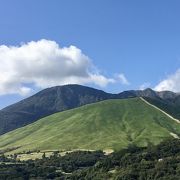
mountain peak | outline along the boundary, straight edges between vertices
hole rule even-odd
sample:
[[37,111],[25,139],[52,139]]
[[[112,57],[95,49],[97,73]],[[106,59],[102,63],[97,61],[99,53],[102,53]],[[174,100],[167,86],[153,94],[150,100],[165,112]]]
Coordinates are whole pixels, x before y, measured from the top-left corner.
[[155,91],[150,88],[148,88],[142,91],[142,96],[149,97],[156,97],[157,95],[156,91]]
[[147,91],[154,92],[154,90],[150,88],[147,88],[142,91]]

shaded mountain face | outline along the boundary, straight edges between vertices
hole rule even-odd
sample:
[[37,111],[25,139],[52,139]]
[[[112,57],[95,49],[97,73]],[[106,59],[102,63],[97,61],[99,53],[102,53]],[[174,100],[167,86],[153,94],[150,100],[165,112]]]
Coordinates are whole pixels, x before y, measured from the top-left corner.
[[134,91],[125,91],[119,94],[121,98],[136,97],[144,97],[147,101],[163,110],[174,117],[175,118],[180,119],[180,94],[175,93],[170,91],[166,91],[158,92],[152,90],[152,89],[149,88],[142,91],[140,90]]
[[164,91],[158,92],[151,90],[153,89],[148,88],[144,90],[135,90],[125,91],[119,94],[119,96],[123,98],[136,97],[142,97],[157,98],[164,99],[162,100],[174,99],[179,95],[175,93],[170,91]]
[[5,108],[0,111],[0,134],[2,134],[12,130],[23,126],[33,122],[41,118],[57,112],[63,111],[65,110],[74,108],[87,104],[103,100],[108,99],[114,98],[114,95],[106,93],[102,91],[87,87],[76,85],[67,85],[65,86],[61,86],[49,88],[42,91],[38,93],[33,96]]
[[156,97],[157,98],[145,97],[145,98],[147,101],[163,110],[174,117],[175,118],[180,119],[180,95],[175,96],[171,97],[165,95],[165,97],[164,98]]
[[[137,90],[139,91],[125,91],[121,93],[117,94],[113,94],[107,93],[103,91],[79,85],[67,85],[63,86],[59,86],[46,89],[41,91],[33,96],[30,97],[17,103],[0,110],[0,135],[31,123],[41,118],[52,114],[58,112],[78,107],[83,105],[92,103],[108,99],[121,99],[141,96],[146,97],[153,103],[165,110],[167,109],[166,107],[168,106],[168,112],[172,114],[172,115],[177,114],[180,116],[180,113],[178,109],[180,106],[180,96],[177,96],[177,94],[170,92],[156,92],[150,89],[147,89],[143,91]],[[174,106],[178,107],[174,113]]]

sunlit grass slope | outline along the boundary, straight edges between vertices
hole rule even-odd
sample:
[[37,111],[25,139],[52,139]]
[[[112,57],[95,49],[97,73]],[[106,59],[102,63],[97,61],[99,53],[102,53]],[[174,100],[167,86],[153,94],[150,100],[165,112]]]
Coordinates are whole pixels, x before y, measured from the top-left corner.
[[114,149],[114,150],[123,148],[133,143],[139,146],[145,146],[149,143],[157,144],[165,138],[169,137],[171,132],[176,134],[180,134],[180,126],[175,122],[159,111],[143,102],[140,98],[130,98],[132,99],[114,100],[108,100],[88,105],[78,108],[54,114],[39,120],[36,122],[27,126],[17,129],[4,135],[0,136],[0,149],[4,149],[16,147],[19,147],[16,152],[31,150],[52,150],[57,149],[61,150],[84,149],[89,149],[93,150],[100,149]]

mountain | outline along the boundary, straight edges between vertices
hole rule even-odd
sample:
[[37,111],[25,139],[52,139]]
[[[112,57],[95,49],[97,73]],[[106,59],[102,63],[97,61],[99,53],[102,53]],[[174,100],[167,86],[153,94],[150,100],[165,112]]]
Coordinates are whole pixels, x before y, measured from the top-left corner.
[[136,97],[144,97],[153,98],[157,98],[165,100],[170,99],[174,99],[179,95],[175,93],[170,91],[164,91],[158,92],[153,90],[149,88],[148,88],[144,90],[134,90],[126,91],[119,93],[119,96],[123,98]]
[[107,99],[115,98],[113,94],[106,93],[100,90],[78,85],[67,85],[65,86],[59,86],[46,89],[41,91],[33,96],[32,96],[17,103],[12,105],[5,108],[0,111],[0,134],[2,134],[31,123],[41,118],[54,113],[81,106],[87,104]]
[[79,85],[67,85],[63,86],[59,86],[46,89],[41,91],[33,96],[32,96],[17,103],[0,110],[0,135],[10,131],[29,124],[39,119],[57,112],[60,112],[66,110],[75,108],[84,105],[109,99],[120,99],[136,97],[146,97],[147,100],[166,111],[177,118],[180,118],[180,96],[172,92],[156,92],[150,89],[134,91],[125,91],[121,93],[117,94],[113,94],[107,93],[103,91],[92,88]]
[[180,135],[180,128],[179,124],[157,109],[149,105],[140,98],[128,98],[130,99],[112,100],[108,100],[83,106],[78,108],[57,113],[46,117],[26,126],[0,136],[0,150],[17,149],[13,152],[19,152],[31,150],[52,150],[57,149],[61,150],[82,149],[90,149],[94,150],[103,149],[112,149],[117,150],[126,147],[131,144],[134,144],[140,146],[146,146],[149,144],[157,144],[171,135],[176,136]]
[[177,94],[174,96],[167,96],[168,92],[164,98],[157,97],[153,98],[149,97],[145,97],[146,100],[152,104],[158,107],[174,117],[175,118],[180,119],[180,95],[178,94]]
[[119,94],[120,99],[121,98],[136,97],[143,97],[149,102],[154,105],[163,110],[175,118],[180,119],[180,95],[179,93],[175,93],[170,91],[164,91],[158,92],[151,90],[153,89],[147,88],[149,89],[141,90],[137,90],[125,91]]

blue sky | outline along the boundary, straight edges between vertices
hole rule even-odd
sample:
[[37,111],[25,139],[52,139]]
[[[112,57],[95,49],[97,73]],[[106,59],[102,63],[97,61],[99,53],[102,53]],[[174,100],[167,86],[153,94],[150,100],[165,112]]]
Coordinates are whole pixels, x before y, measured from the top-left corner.
[[[98,72],[98,75],[108,79],[115,80],[115,82],[106,84],[106,86],[101,86],[92,79],[87,83],[82,83],[110,92],[118,92],[130,89],[138,89],[141,87],[150,87],[159,90],[165,90],[180,91],[180,87],[175,87],[180,80],[180,25],[179,21],[180,17],[180,1],[176,0],[153,0],[149,1],[141,0],[74,0],[31,0],[27,1],[21,0],[0,0],[0,45],[5,46],[11,49],[11,47],[20,47],[31,41],[38,42],[43,39],[55,42],[61,47],[69,47],[72,45],[81,50],[82,54],[88,56],[88,61],[90,61]],[[0,108],[17,101],[25,97],[18,91],[13,91],[14,86],[7,86],[12,87],[12,91],[7,91],[4,87],[3,92],[0,96]],[[24,84],[32,90],[31,94],[51,84],[46,84],[42,87],[38,86],[35,80],[22,82],[16,80],[12,83],[17,83]],[[12,74],[9,73],[10,69],[5,67],[7,63],[2,62],[1,70],[6,69],[4,74],[8,74],[9,78]],[[4,52],[0,54],[0,60],[4,61]],[[0,81],[3,85],[3,77],[0,76]],[[5,56],[9,61],[7,53],[12,51],[8,50]],[[122,81],[122,75],[127,81]],[[63,80],[57,81],[57,85]],[[17,66],[21,67],[21,63]],[[90,75],[94,75],[92,71]]]

